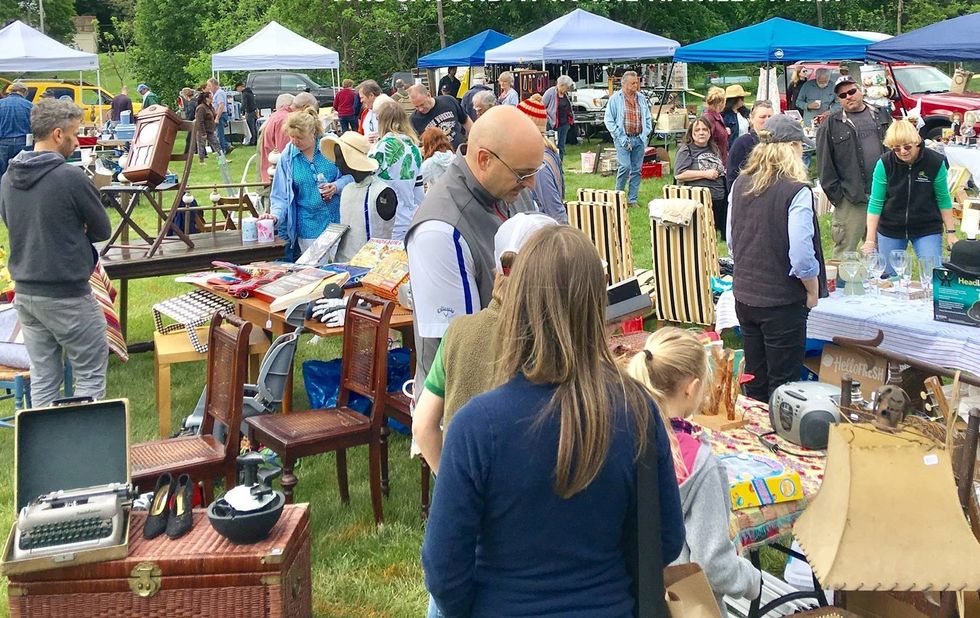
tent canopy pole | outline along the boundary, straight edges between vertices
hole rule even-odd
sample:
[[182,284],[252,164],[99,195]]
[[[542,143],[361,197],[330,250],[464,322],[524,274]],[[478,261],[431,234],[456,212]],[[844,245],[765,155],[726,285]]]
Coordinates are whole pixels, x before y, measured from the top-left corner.
[[656,132],[656,128],[666,100],[668,90],[672,79],[672,75],[674,68],[674,61],[672,60],[667,76],[664,83],[664,87],[659,102],[657,114],[653,121],[654,132]]

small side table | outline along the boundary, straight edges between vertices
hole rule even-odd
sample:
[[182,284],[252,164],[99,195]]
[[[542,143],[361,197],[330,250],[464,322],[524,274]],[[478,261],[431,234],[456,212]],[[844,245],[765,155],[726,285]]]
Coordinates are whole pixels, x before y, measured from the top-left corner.
[[[171,430],[171,364],[206,360],[208,354],[197,352],[193,347],[187,332],[177,332],[166,334],[154,332],[155,381],[157,406],[159,418],[159,438],[169,437]],[[249,380],[255,382],[264,355],[271,345],[262,329],[253,329],[250,336],[249,349]],[[199,340],[205,343],[208,339],[208,327],[201,327],[196,330]]]

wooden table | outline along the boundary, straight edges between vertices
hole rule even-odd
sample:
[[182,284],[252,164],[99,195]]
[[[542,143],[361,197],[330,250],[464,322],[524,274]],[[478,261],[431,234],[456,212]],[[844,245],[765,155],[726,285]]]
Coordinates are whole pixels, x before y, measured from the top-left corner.
[[[205,284],[194,284],[199,287],[231,301],[235,307],[236,314],[259,328],[271,333],[274,338],[294,330],[293,326],[286,321],[285,311],[275,312],[270,311],[268,302],[252,297],[243,299],[231,296],[225,292]],[[389,328],[401,332],[405,346],[414,349],[414,332],[412,311],[396,303]],[[329,327],[318,321],[305,319],[304,324],[305,330],[321,337],[334,337],[343,336],[344,327]],[[285,414],[292,410],[292,401],[293,375],[290,371],[283,397],[282,409]],[[345,295],[349,296],[355,292],[367,293],[363,287],[345,288]]]

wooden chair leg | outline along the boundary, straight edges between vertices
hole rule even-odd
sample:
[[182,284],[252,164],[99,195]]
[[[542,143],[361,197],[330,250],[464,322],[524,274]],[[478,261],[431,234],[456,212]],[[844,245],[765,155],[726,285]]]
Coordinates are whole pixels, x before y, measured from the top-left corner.
[[346,449],[340,449],[336,451],[336,460],[338,484],[341,502],[346,505],[350,503],[347,466],[346,453]]
[[294,475],[294,460],[285,456],[281,457],[283,471],[281,479],[281,484],[286,504],[293,504],[293,489],[298,482],[298,478]]
[[429,513],[430,501],[430,486],[431,470],[425,458],[420,456],[421,486],[421,516],[424,522],[427,518]]
[[238,481],[238,477],[237,470],[234,469],[226,471],[224,479],[225,487],[226,492],[235,487]]
[[205,506],[210,505],[214,500],[214,494],[213,479],[209,477],[201,481],[202,495],[202,499]]
[[369,449],[370,489],[374,516],[376,524],[381,524],[383,521],[383,511],[381,481],[381,447],[380,440],[376,439],[370,444]]
[[380,487],[383,495],[388,498],[390,489],[389,478],[388,449],[388,438],[391,430],[387,423],[387,416],[382,421],[382,425],[380,431],[380,481]]

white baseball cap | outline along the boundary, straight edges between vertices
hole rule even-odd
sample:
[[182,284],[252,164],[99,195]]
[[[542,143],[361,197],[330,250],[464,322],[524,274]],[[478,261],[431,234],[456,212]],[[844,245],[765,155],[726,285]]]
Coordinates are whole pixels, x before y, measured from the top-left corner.
[[501,261],[501,257],[508,252],[518,253],[527,240],[537,231],[545,227],[558,225],[557,221],[546,215],[538,213],[518,213],[501,224],[494,236],[494,258],[498,274],[505,274]]

